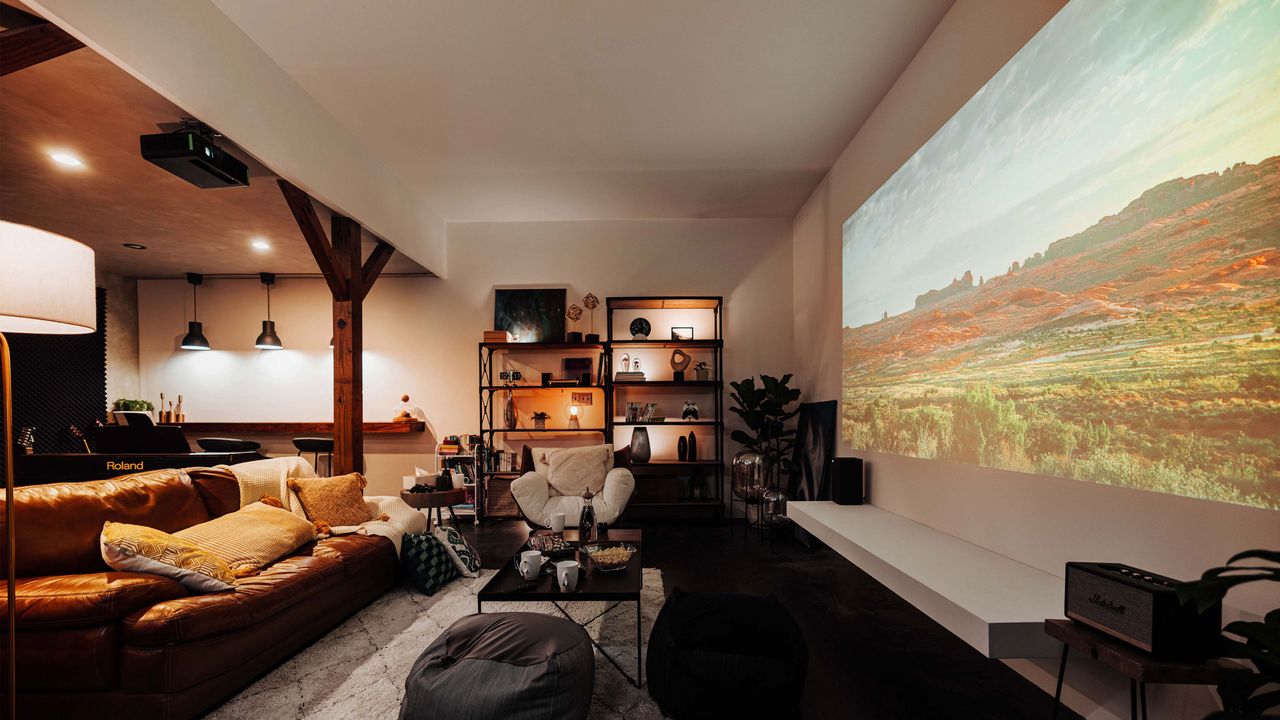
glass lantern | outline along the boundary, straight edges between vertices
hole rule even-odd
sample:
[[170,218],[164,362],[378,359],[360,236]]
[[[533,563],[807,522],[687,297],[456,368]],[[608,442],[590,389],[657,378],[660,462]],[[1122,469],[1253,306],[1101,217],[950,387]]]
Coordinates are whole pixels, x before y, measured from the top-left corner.
[[786,514],[786,507],[790,496],[783,490],[772,487],[764,491],[761,500],[761,523],[768,526],[783,526],[790,522]]
[[732,492],[735,497],[749,504],[759,503],[765,488],[764,482],[765,470],[763,457],[756,453],[745,449],[735,455],[732,462]]

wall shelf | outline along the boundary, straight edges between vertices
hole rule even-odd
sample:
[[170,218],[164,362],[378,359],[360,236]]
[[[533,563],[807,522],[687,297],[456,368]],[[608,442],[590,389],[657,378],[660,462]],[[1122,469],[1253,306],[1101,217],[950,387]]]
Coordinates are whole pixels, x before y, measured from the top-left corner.
[[672,420],[641,422],[628,422],[615,419],[612,424],[615,426],[637,426],[650,427],[673,426],[718,426],[722,424],[720,421],[710,420],[687,421],[681,420]]
[[691,381],[631,381],[621,382],[615,381],[611,383],[614,388],[706,388],[712,389],[722,387],[721,381],[709,380],[703,381],[693,380]]
[[699,340],[671,340],[650,339],[646,340],[609,340],[609,346],[619,348],[662,348],[671,349],[675,348],[708,349],[718,349],[723,347],[722,341],[713,339]]
[[512,352],[525,351],[558,351],[593,350],[598,351],[604,349],[604,343],[569,343],[565,342],[559,343],[550,342],[528,343],[488,343],[482,342],[478,345],[485,350],[499,350]]
[[[331,435],[333,431],[333,422],[186,422],[182,423],[166,423],[162,426],[181,427],[184,432],[193,434],[221,432],[247,434],[312,434]],[[363,423],[363,430],[367,434],[404,434],[425,432],[426,424],[421,421],[407,422]]]

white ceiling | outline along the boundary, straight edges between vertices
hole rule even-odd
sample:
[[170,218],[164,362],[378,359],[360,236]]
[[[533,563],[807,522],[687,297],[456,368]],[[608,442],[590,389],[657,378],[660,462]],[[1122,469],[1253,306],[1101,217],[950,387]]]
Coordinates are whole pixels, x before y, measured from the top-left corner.
[[791,217],[926,40],[954,0],[658,0],[643,2],[572,0],[513,2],[450,0],[382,0],[374,4],[340,0],[213,0],[216,5],[358,139],[448,222],[729,217]]

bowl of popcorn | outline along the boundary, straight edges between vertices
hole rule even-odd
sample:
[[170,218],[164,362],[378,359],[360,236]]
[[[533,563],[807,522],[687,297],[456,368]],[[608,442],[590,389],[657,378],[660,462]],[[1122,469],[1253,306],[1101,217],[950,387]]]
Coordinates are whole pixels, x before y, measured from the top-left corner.
[[630,560],[636,551],[636,547],[623,543],[597,543],[584,546],[582,550],[587,554],[596,568],[604,572],[620,571],[626,568]]

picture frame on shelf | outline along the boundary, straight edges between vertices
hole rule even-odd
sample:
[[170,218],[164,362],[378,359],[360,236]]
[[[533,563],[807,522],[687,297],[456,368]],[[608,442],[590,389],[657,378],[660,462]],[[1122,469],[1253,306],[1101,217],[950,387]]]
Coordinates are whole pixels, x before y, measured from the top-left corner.
[[567,290],[563,288],[535,289],[495,289],[494,331],[506,331],[515,337],[516,342],[531,343],[563,342],[565,338],[566,302]]
[[686,326],[677,326],[671,328],[671,340],[676,341],[687,341],[694,340],[694,328]]

